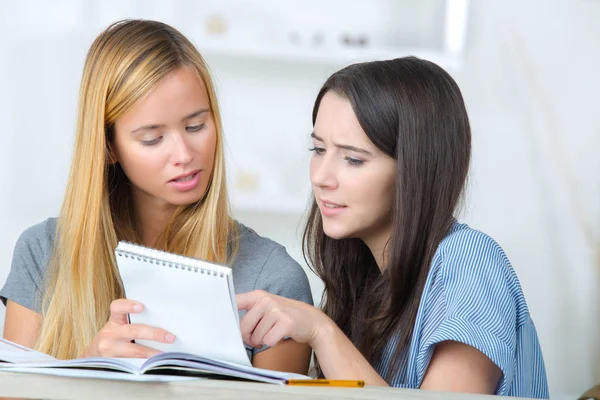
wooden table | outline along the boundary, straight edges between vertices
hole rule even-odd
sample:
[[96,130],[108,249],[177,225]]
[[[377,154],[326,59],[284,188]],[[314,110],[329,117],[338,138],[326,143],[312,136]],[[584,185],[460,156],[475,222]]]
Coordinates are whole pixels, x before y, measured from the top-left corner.
[[457,400],[461,399],[480,400],[498,399],[498,397],[412,390],[374,387],[356,388],[320,388],[292,387],[258,383],[215,380],[199,380],[167,383],[116,381],[109,380],[65,377],[4,372],[0,372],[0,400],[9,398],[30,399],[78,399],[101,400],[138,399],[280,399],[374,399],[433,400]]

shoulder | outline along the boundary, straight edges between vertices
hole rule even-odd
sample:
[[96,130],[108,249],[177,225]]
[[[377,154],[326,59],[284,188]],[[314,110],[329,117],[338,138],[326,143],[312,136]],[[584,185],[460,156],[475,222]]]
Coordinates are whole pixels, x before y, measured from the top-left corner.
[[299,264],[288,254],[284,246],[270,239],[261,236],[252,229],[238,222],[237,223],[239,242],[238,252],[232,266],[233,270],[242,269],[246,271],[250,270],[258,275],[262,272],[272,272],[273,269],[288,273],[294,273],[299,271],[303,271]]
[[57,223],[57,218],[48,218],[46,220],[31,226],[24,230],[19,237],[15,246],[14,257],[28,256],[40,261],[47,259],[50,255],[53,249]]
[[236,221],[237,230],[239,242],[239,246],[237,258],[252,258],[257,260],[265,260],[272,253],[285,253],[285,248],[278,243],[268,238],[261,236],[252,229]]
[[487,234],[471,228],[466,224],[456,222],[447,236],[442,240],[434,257],[436,263],[445,277],[462,276],[477,279],[481,277],[501,279],[510,281],[514,284],[518,284],[517,277],[509,260],[501,246]]
[[239,245],[238,252],[232,264],[232,268],[235,282],[236,291],[245,292],[260,289],[276,294],[309,302],[311,298],[308,279],[304,270],[288,253],[284,246],[270,239],[261,236],[249,227],[237,222]]
[[0,292],[0,299],[5,305],[8,298],[36,312],[40,312],[41,298],[43,290],[43,281],[54,246],[54,237],[56,230],[56,218],[51,218],[28,228],[22,232],[17,241],[14,250],[11,269],[4,285]]
[[518,324],[523,323],[528,316],[528,310],[519,280],[510,262],[501,246],[487,234],[471,228],[467,224],[455,223],[446,237],[442,240],[434,257],[430,273],[432,284],[441,286],[446,305],[449,307],[448,312],[455,312],[473,314],[481,313],[490,317],[495,314],[491,309],[497,309],[498,313],[518,319]]
[[464,223],[455,222],[449,232],[439,245],[438,251],[443,255],[449,255],[471,253],[475,253],[474,255],[481,253],[492,253],[506,259],[504,252],[498,243],[488,235],[470,227]]

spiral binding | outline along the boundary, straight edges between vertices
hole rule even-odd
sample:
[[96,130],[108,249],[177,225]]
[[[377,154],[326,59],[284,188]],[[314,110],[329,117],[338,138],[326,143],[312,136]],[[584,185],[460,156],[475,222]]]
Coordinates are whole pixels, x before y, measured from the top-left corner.
[[209,266],[208,262],[179,255],[147,247],[124,241],[120,241],[114,253],[119,257],[130,258],[145,262],[169,267],[170,268],[185,270],[192,272],[199,273],[222,278],[229,273],[229,268],[217,265]]

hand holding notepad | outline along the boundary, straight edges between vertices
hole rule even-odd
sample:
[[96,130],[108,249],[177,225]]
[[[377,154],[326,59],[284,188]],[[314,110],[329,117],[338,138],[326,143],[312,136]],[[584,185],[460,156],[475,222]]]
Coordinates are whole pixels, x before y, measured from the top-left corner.
[[148,358],[158,353],[158,350],[135,343],[134,340],[151,340],[164,343],[173,343],[176,339],[174,335],[161,328],[138,324],[129,324],[129,314],[133,314],[143,312],[144,308],[142,304],[129,299],[117,299],[112,302],[110,306],[111,313],[109,319],[102,329],[97,333],[92,341],[87,347],[85,353],[85,357],[117,357]]

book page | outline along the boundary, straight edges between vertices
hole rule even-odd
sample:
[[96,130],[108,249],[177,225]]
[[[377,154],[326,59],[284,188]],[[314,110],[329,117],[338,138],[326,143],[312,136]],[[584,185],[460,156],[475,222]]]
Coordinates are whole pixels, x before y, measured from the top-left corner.
[[20,363],[29,362],[39,362],[56,361],[55,358],[44,353],[38,352],[7,340],[3,338],[0,338],[0,362]]
[[58,360],[57,361],[26,365],[21,362],[20,366],[40,367],[51,368],[71,368],[94,369],[107,369],[134,374],[140,374],[141,367],[147,359],[129,358],[116,358],[94,357],[87,358],[80,358],[69,360]]
[[213,360],[191,354],[179,353],[159,353],[146,361],[141,367],[142,373],[154,370],[161,366],[178,366],[213,372],[229,376],[263,381],[273,383],[290,379],[311,379],[310,377],[300,374],[277,371],[258,368],[251,366],[241,365],[225,361]]
[[180,381],[202,379],[198,377],[189,377],[169,375],[141,375],[119,372],[85,369],[61,368],[42,368],[20,367],[14,367],[9,370],[10,372],[29,373],[57,376],[87,378],[132,381],[155,382],[163,382]]

